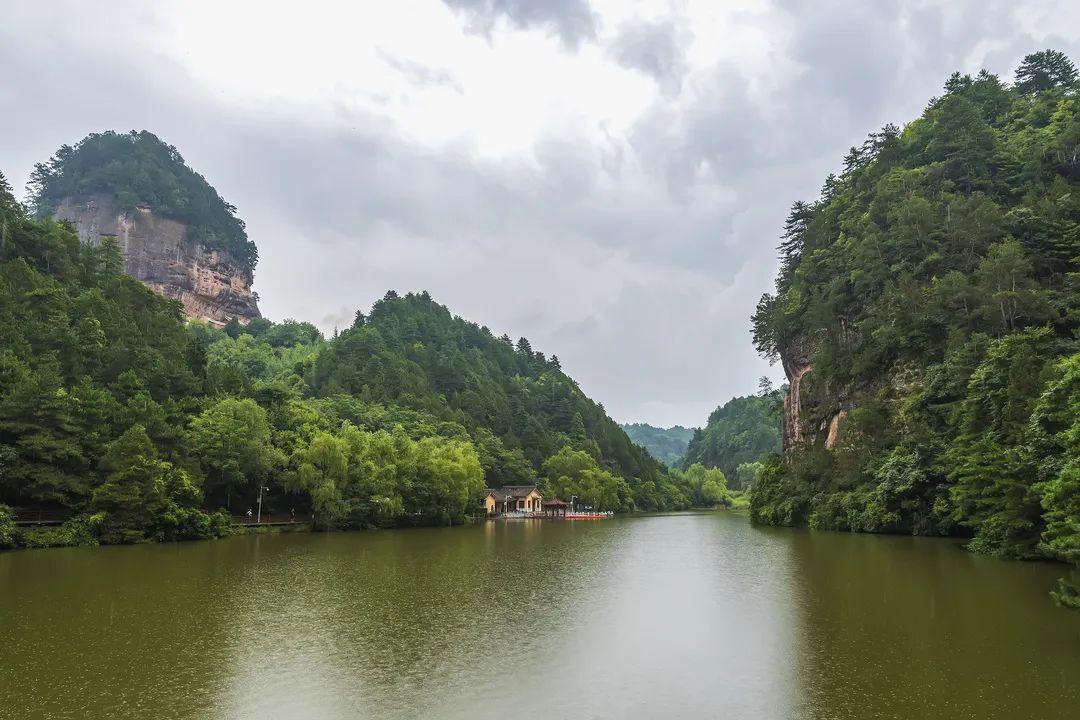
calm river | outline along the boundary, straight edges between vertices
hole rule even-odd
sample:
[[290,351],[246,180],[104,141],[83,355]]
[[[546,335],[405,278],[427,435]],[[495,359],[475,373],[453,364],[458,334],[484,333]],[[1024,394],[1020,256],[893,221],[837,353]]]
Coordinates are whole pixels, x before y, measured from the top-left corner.
[[1054,608],[1047,595],[1062,566],[1010,563],[972,556],[948,541],[753,528],[740,516],[714,513],[577,522],[510,521],[465,528],[339,534],[250,536],[200,543],[0,553],[0,718],[762,718],[1080,718],[1080,617]]

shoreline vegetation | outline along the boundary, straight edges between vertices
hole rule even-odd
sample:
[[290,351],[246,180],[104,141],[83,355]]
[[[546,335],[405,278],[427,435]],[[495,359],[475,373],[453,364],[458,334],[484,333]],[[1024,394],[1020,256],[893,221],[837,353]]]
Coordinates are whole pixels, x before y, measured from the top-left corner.
[[[754,344],[765,357],[781,361],[791,385],[785,407],[785,455],[768,459],[754,484],[750,510],[754,522],[844,531],[962,537],[974,552],[1011,559],[1047,559],[1080,565],[1080,113],[1078,70],[1064,53],[1048,50],[1026,56],[1009,85],[985,70],[974,76],[954,73],[920,116],[902,128],[889,124],[846,155],[840,175],[828,175],[818,199],[793,204],[780,245],[781,265],[774,292],[762,296],[753,319]],[[1080,588],[1064,581],[1054,596],[1058,603],[1080,610]]]
[[[0,541],[7,540],[2,549],[19,550],[76,547],[97,547],[102,545],[98,538],[86,528],[86,519],[79,517],[57,526],[5,524],[5,511],[0,509]],[[378,526],[347,528],[318,528],[310,522],[274,523],[260,523],[253,521],[232,523],[222,527],[221,532],[200,538],[162,540],[144,539],[132,544],[152,544],[220,539],[244,535],[282,534],[328,532],[402,531],[426,527],[440,527],[435,525],[416,525]],[[737,491],[732,493],[731,504],[693,506],[676,510],[657,511],[637,510],[618,513],[612,517],[641,517],[707,513],[727,511],[740,515],[748,515],[749,497]],[[515,522],[520,519],[491,518],[479,515],[469,515],[461,522],[449,526],[456,527],[478,525],[489,522],[510,521]],[[548,517],[522,518],[521,519],[552,522],[574,522],[574,518]]]

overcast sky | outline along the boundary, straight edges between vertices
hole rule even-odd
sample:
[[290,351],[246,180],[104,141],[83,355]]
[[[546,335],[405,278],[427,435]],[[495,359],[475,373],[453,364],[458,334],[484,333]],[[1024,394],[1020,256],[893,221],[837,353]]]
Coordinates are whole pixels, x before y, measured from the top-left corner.
[[700,426],[715,405],[755,389],[760,375],[783,377],[752,349],[748,319],[759,296],[772,287],[778,230],[792,201],[813,198],[846,149],[889,121],[901,124],[917,116],[953,70],[989,69],[1007,78],[1025,53],[1053,46],[1080,60],[1080,3],[961,0],[942,2],[775,0],[771,2],[571,0],[396,0],[392,2],[56,1],[4,2],[0,47],[0,168],[18,190],[34,164],[92,131],[148,129],[170,143],[236,207],[261,254],[254,282],[266,317],[310,320],[329,333],[391,289],[426,290],[455,313],[559,356],[564,369],[617,420]]

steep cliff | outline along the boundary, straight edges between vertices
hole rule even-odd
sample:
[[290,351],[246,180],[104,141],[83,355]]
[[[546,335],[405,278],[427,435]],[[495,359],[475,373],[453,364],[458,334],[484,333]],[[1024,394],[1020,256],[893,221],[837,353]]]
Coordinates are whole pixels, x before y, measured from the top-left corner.
[[1080,356],[1080,302],[1077,243],[1080,233],[1080,73],[1062,53],[1041,51],[1026,57],[1011,86],[986,71],[973,77],[954,73],[918,119],[875,132],[845,155],[842,173],[827,177],[816,200],[794,204],[782,231],[776,290],[760,299],[752,321],[755,345],[766,358],[782,360],[791,387],[785,408],[785,463],[772,463],[754,485],[750,514],[759,522],[859,531],[968,535],[973,549],[1001,556],[1075,559],[1080,542],[1076,439],[1080,434],[1072,399],[1080,395],[1072,371]]
[[826,449],[832,449],[837,445],[840,435],[841,426],[851,410],[850,387],[836,387],[834,383],[823,382],[813,374],[813,358],[822,343],[820,332],[800,335],[798,340],[781,345],[778,352],[788,383],[784,401],[782,429],[783,448],[785,453],[823,442]]
[[788,389],[784,397],[784,409],[782,427],[783,447],[785,451],[791,450],[803,443],[806,435],[802,422],[802,381],[804,376],[813,369],[808,358],[800,356],[792,356],[781,353],[782,363],[788,383]]
[[234,318],[245,324],[260,315],[257,305],[257,295],[251,291],[252,271],[233,258],[228,251],[211,249],[191,239],[187,224],[160,216],[148,207],[140,206],[130,212],[121,209],[115,199],[104,195],[96,195],[86,199],[65,198],[56,206],[55,217],[72,222],[82,242],[98,243],[102,237],[114,236],[123,254],[125,271],[164,296],[181,301],[187,317],[201,319],[220,327]]
[[186,315],[222,326],[233,318],[245,323],[260,315],[250,286],[259,255],[233,205],[226,202],[201,174],[188,167],[178,150],[148,131],[114,132],[92,133],[73,146],[63,145],[48,161],[36,164],[28,185],[28,204],[37,218],[52,216],[71,221],[84,242],[98,243],[102,237],[115,237],[123,254],[126,272],[167,297],[181,301]]

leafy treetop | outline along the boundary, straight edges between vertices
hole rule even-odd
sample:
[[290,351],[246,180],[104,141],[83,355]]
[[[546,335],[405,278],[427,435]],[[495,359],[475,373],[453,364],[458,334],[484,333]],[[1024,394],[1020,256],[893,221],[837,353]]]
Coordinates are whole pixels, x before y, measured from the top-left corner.
[[36,164],[28,186],[30,203],[39,217],[53,215],[62,200],[69,198],[84,199],[94,195],[112,195],[122,208],[129,211],[138,206],[148,206],[160,215],[186,223],[191,239],[209,248],[228,251],[244,268],[253,269],[258,261],[257,247],[247,236],[244,224],[236,215],[235,207],[224,201],[213,187],[199,174],[187,166],[179,152],[148,131],[121,133],[109,131],[89,135],[74,146],[63,145],[48,162]]

